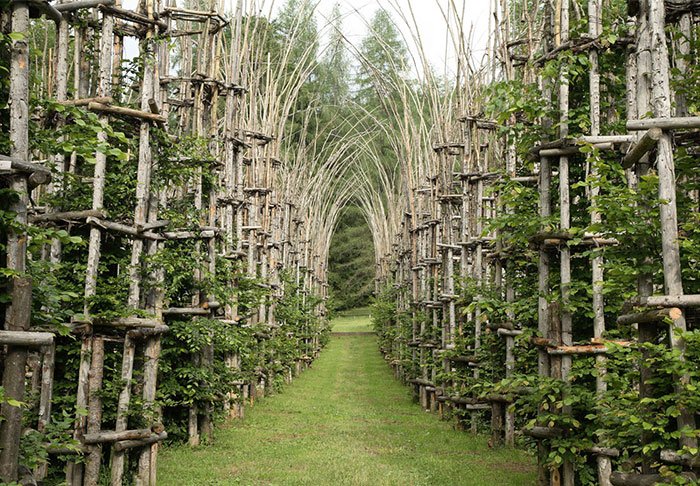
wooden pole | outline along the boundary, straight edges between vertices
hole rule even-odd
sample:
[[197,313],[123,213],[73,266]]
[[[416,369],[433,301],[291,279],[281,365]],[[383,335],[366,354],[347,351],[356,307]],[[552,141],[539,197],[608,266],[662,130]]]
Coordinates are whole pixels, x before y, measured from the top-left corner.
[[[682,280],[676,200],[676,177],[671,138],[666,134],[659,139],[657,149],[657,169],[659,180],[659,192],[662,242],[662,249],[665,289],[667,295],[680,295],[684,293]],[[663,0],[649,0],[649,22],[651,33],[652,78],[653,112],[656,117],[670,117],[672,97],[669,76],[670,70],[665,28],[665,5]],[[680,352],[682,358],[685,351],[685,342],[677,333],[686,331],[686,320],[682,318],[675,321],[673,326],[668,327],[672,347]],[[683,409],[677,419],[679,430],[695,430],[695,418],[693,412]],[[682,432],[680,443],[682,447],[697,448],[697,439]],[[682,383],[688,383],[689,376],[680,377]]]
[[[27,2],[16,2],[12,4],[11,30],[23,36],[12,39],[10,70],[10,130],[11,156],[25,161],[29,161],[29,26],[29,7]],[[19,452],[22,422],[22,408],[5,401],[0,409],[0,413],[4,419],[0,424],[0,477],[3,481],[12,482],[18,479]],[[10,293],[12,300],[5,313],[5,329],[9,331],[27,331],[30,325],[31,303],[31,281],[24,276],[14,276],[11,281]],[[22,348],[10,347],[5,358],[2,381],[6,400],[24,401],[24,378],[27,355],[26,349]],[[23,275],[26,270],[27,237],[23,229],[8,227],[6,250],[7,256],[6,267],[19,275]],[[17,175],[10,178],[10,187],[17,195],[8,209],[13,212],[20,227],[27,223],[27,206],[29,198],[26,175]]]

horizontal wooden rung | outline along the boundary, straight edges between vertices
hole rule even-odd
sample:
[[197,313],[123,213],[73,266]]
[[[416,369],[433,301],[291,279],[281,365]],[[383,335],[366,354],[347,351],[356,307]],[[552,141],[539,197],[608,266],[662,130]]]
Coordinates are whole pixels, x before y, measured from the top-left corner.
[[206,316],[210,314],[210,310],[202,308],[168,308],[163,310],[163,315],[172,316],[181,315],[185,315]]
[[103,322],[99,321],[94,322],[94,325],[101,326],[99,325],[121,328],[154,328],[163,324],[160,320],[150,318],[126,317]]
[[550,439],[562,437],[564,434],[564,430],[560,428],[554,427],[550,427],[534,426],[534,427],[523,429],[523,434],[536,439]]
[[54,341],[54,334],[46,332],[16,331],[0,330],[0,345],[5,345],[27,347],[39,347],[52,345]]
[[84,210],[82,211],[51,212],[47,213],[34,215],[28,217],[30,223],[36,223],[58,221],[88,220],[86,218],[104,218],[105,214],[103,210]]
[[134,109],[122,107],[103,104],[102,103],[90,102],[87,106],[90,111],[115,115],[130,117],[152,122],[161,123],[165,123],[167,120],[163,115],[157,115],[152,113]]
[[123,451],[128,449],[147,446],[167,439],[168,435],[166,431],[163,431],[159,433],[153,433],[148,437],[141,439],[123,440],[115,442],[113,446],[113,450],[117,452]]
[[64,3],[55,5],[56,10],[60,12],[73,12],[82,9],[93,8],[102,5],[110,6],[115,4],[115,0],[77,0],[75,1],[71,1]]
[[630,304],[640,306],[665,307],[700,307],[700,294],[690,294],[686,295],[663,295],[643,297],[638,297],[629,301]]
[[583,452],[597,456],[612,457],[620,457],[620,451],[614,448],[600,447],[595,446],[583,450]]
[[497,331],[498,336],[511,337],[516,337],[523,334],[523,330],[516,330],[510,329],[501,328],[497,329]]
[[43,166],[33,162],[28,162],[10,156],[0,155],[0,171],[13,171],[26,174],[41,174],[49,178],[47,182],[50,181],[50,177],[51,175],[50,170]]
[[484,409],[489,409],[491,408],[490,404],[486,403],[484,400],[471,397],[445,396],[441,396],[443,397],[438,397],[438,401],[443,401],[450,402],[455,404],[464,405],[475,405],[484,406]]
[[661,450],[660,457],[661,461],[666,463],[680,465],[688,467],[695,469],[700,469],[700,455],[680,454],[676,451],[672,450]]
[[409,383],[421,386],[429,386],[434,387],[435,385],[434,383],[426,379],[417,378],[413,379],[409,379],[408,381]]
[[674,118],[652,118],[627,121],[627,129],[631,131],[646,130],[653,128],[658,128],[662,130],[689,129],[695,129],[700,128],[700,117],[676,117]]
[[629,314],[618,316],[617,320],[617,324],[621,325],[644,324],[654,323],[663,324],[668,319],[673,322],[677,321],[683,317],[683,311],[677,307],[668,307],[670,308],[657,309],[636,313]]
[[[659,474],[647,474],[633,473],[613,472],[610,477],[610,481],[613,486],[653,486],[657,484],[661,484],[666,483],[668,478]],[[694,481],[690,484],[697,484],[697,477],[694,473],[688,472],[678,474],[686,480]]]
[[608,348],[603,345],[572,345],[568,346],[556,346],[547,348],[547,353],[550,355],[585,355],[604,354],[608,353]]
[[162,324],[152,328],[148,328],[134,329],[127,332],[128,337],[132,339],[144,339],[159,336],[163,334],[168,333],[170,329],[167,325]]
[[[65,100],[57,101],[58,104],[65,106],[77,106],[75,107],[86,106],[92,102],[106,104],[110,104],[114,101],[112,97],[92,97],[90,98],[83,98],[79,99]],[[68,4],[60,4],[56,6],[59,8],[65,5],[69,5],[81,2],[72,2]]]
[[88,433],[83,436],[82,441],[85,444],[92,444],[114,442],[124,440],[144,439],[151,436],[152,432],[150,428],[140,429],[120,431],[101,431],[94,433]]
[[626,169],[630,168],[638,162],[650,151],[654,148],[663,135],[663,131],[659,128],[655,127],[648,130],[642,137],[625,156],[622,161],[622,167]]
[[100,9],[106,13],[123,20],[147,26],[152,25],[160,27],[165,32],[168,28],[167,24],[159,20],[150,18],[149,17],[123,8],[112,6],[101,5]]

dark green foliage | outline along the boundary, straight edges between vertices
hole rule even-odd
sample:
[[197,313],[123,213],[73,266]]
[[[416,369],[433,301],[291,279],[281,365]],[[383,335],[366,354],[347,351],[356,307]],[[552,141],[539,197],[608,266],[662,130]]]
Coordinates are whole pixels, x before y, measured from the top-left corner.
[[337,310],[343,310],[366,306],[374,290],[375,260],[372,236],[360,208],[351,205],[344,212],[340,219],[332,240],[329,261],[329,279],[334,304]]

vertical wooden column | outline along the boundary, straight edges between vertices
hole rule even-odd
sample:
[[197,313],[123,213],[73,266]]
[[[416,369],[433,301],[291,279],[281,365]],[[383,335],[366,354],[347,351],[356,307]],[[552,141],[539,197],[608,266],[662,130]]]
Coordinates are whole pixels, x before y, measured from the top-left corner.
[[[568,245],[560,245],[560,269],[561,315],[560,322],[561,326],[560,339],[557,343],[567,346],[572,344],[572,316],[569,308],[572,278],[571,271],[571,251]],[[568,233],[571,227],[571,214],[569,160],[568,156],[560,156],[559,161],[559,184],[560,228],[563,233]],[[559,81],[559,139],[566,139],[569,135],[569,110],[570,106],[569,93],[569,75],[567,63],[562,60]],[[569,0],[561,0],[561,6],[559,10],[559,32],[554,31],[559,45],[566,44],[569,40]],[[573,486],[575,477],[573,464],[569,461],[564,461],[561,473],[561,485],[566,486]],[[571,356],[563,355],[561,359],[561,379],[567,381],[571,369],[572,361]],[[570,406],[562,408],[562,413],[570,413]]]
[[[11,156],[24,161],[29,160],[29,22],[29,5],[25,2],[12,3],[11,25],[12,31],[23,35],[12,40],[11,49],[10,82],[9,102],[10,106],[10,128]],[[12,405],[5,400],[0,411],[4,419],[0,424],[0,480],[11,482],[18,479],[19,450],[22,424],[22,407]],[[5,311],[5,329],[13,331],[27,331],[30,325],[31,305],[31,281],[24,276],[14,276],[11,282],[11,304]],[[10,346],[5,358],[2,382],[6,400],[23,401],[25,388],[24,377],[27,358],[26,348]],[[22,275],[26,269],[26,251],[27,237],[23,229],[8,228],[6,251],[7,255],[6,268]],[[27,224],[27,207],[29,196],[26,175],[11,176],[10,188],[18,195],[9,209],[16,214],[15,218],[20,225]]]
[[[99,97],[110,97],[112,93],[113,50],[114,38],[113,32],[114,24],[114,19],[111,15],[103,13],[102,31],[100,39],[99,76],[98,93]],[[90,299],[96,295],[102,239],[102,229],[93,225],[90,230],[87,265],[86,269],[84,315],[89,321],[90,311]],[[76,404],[77,409],[87,409],[89,405],[89,395],[93,393],[90,387],[89,374],[97,372],[91,368],[90,357],[93,353],[93,337],[85,336],[82,342],[78,389]],[[92,205],[92,210],[103,210],[107,156],[105,152],[97,151],[95,155],[93,182]],[[78,463],[71,463],[68,470],[68,482],[73,486],[83,485],[83,465]],[[80,436],[86,425],[85,417],[78,416],[76,420],[76,436]],[[107,132],[100,131],[97,136],[99,142],[107,143]],[[109,121],[107,115],[100,115],[100,122],[105,124]],[[85,480],[89,479],[86,472]]]
[[[679,242],[675,168],[671,136],[665,132],[658,141],[656,162],[659,181],[659,191],[664,284],[666,295],[684,295],[682,278]],[[670,118],[672,98],[669,78],[670,69],[665,27],[667,23],[664,0],[649,0],[649,24],[651,40],[651,66],[652,104],[654,116],[660,118]],[[683,359],[685,349],[685,342],[677,333],[686,331],[686,322],[684,317],[677,320],[669,328],[669,334],[672,347],[680,352]],[[695,418],[691,411],[681,410],[677,420],[679,430],[695,430]],[[683,447],[697,448],[697,439],[682,432],[679,444]],[[687,382],[688,376],[680,376],[681,382]]]

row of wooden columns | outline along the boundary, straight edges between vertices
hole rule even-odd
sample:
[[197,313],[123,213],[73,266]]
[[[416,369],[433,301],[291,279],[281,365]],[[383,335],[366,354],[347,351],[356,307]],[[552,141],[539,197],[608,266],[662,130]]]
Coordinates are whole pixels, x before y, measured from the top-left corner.
[[[556,140],[543,140],[531,150],[537,161],[535,173],[526,173],[527,160],[517,160],[514,140],[499,134],[499,124],[483,118],[477,105],[462,120],[464,141],[443,140],[434,145],[433,173],[423,175],[394,246],[394,266],[384,279],[396,286],[398,313],[412,315],[413,331],[410,340],[400,335],[384,352],[391,357],[397,375],[414,385],[420,404],[427,410],[460,410],[460,417],[471,417],[471,430],[477,431],[477,419],[484,410],[490,411],[492,444],[515,444],[517,414],[511,405],[518,394],[477,396],[464,381],[437,381],[438,374],[460,371],[478,381],[484,332],[494,332],[504,340],[505,356],[499,377],[511,377],[515,364],[515,340],[523,331],[519,316],[509,310],[506,319],[493,317],[479,305],[482,296],[476,295],[469,310],[460,308],[457,281],[466,279],[484,288],[492,288],[506,304],[514,301],[518,264],[524,257],[498,244],[498,232],[485,232],[488,222],[503,210],[496,187],[503,179],[536,185],[539,193],[539,216],[544,220],[556,219],[559,227],[538,233],[530,243],[538,251],[538,338],[533,343],[538,349],[538,371],[541,376],[567,381],[576,356],[595,356],[597,370],[596,393],[605,393],[606,333],[603,292],[604,246],[619,244],[615,239],[587,233],[577,245],[570,245],[572,220],[571,187],[580,181],[571,176],[570,166],[583,160],[591,166],[585,175],[597,178],[596,164],[580,156],[582,146],[617,153],[628,170],[627,178],[633,185],[653,167],[658,172],[664,281],[663,296],[648,297],[654,293],[649,276],[640,275],[636,313],[618,317],[617,326],[636,326],[638,343],[657,342],[662,328],[667,327],[669,346],[683,353],[683,343],[675,333],[686,330],[685,311],[697,303],[693,296],[684,296],[680,259],[676,191],[684,189],[674,174],[673,131],[699,127],[697,118],[688,118],[683,102],[672,94],[666,31],[667,17],[663,0],[635,1],[635,40],[623,39],[609,47],[627,53],[627,133],[602,135],[599,43],[589,42],[584,46],[589,62],[590,133],[573,141],[569,134],[569,115],[572,109],[566,46],[583,44],[581,39],[570,39],[570,1],[544,2],[545,27],[539,61],[535,60],[532,38],[524,43],[510,37],[506,20],[500,30],[499,69],[507,80],[539,81],[543,94],[559,117],[540,121],[544,127],[556,126]],[[572,255],[593,249],[590,256],[593,332],[589,343],[575,344],[569,303],[573,278]],[[661,479],[648,460],[637,474],[613,472],[612,461],[623,452],[598,445],[583,453],[596,457],[599,485],[628,485]],[[569,461],[554,470],[543,467],[549,452],[547,445],[563,433],[539,422],[533,429],[522,431],[540,442],[538,484],[573,485],[577,475]],[[588,1],[588,37],[596,40],[602,35],[604,12],[601,0]],[[591,224],[604,224],[605,216],[596,208],[599,188],[588,191]],[[540,61],[559,58],[559,77],[546,79],[538,70]],[[672,17],[688,40],[694,15],[690,9]],[[695,429],[694,414],[681,410],[677,430]],[[454,356],[455,338],[470,340],[469,356]],[[642,369],[640,396],[655,396],[648,383],[650,370]],[[688,46],[682,42],[674,51],[676,66],[684,67]],[[523,55],[515,50],[529,47],[530,64],[515,64]],[[693,437],[682,435],[678,447],[697,447]],[[457,127],[447,127],[447,133],[459,134]],[[639,120],[649,112],[654,119]],[[661,455],[672,459],[673,450]],[[636,342],[616,342],[627,347]],[[566,405],[560,413],[571,413]],[[463,323],[475,323],[471,330]],[[560,213],[553,219],[554,207]]]
[[[92,187],[92,206],[76,212],[52,207],[32,216],[34,224],[60,226],[65,224],[89,227],[83,315],[69,325],[81,345],[76,407],[88,411],[76,417],[74,437],[81,443],[77,450],[53,449],[50,454],[80,454],[85,458],[67,464],[67,483],[73,485],[97,485],[106,453],[110,452],[111,485],[123,484],[130,460],[138,462],[134,480],[138,484],[155,484],[158,446],[167,436],[156,400],[162,334],[167,333],[170,320],[212,318],[230,326],[255,325],[266,327],[255,351],[260,364],[256,381],[241,383],[222,405],[232,417],[242,416],[244,399],[258,396],[274,378],[268,368],[276,359],[266,354],[266,341],[285,328],[275,320],[275,301],[285,295],[280,271],[291,270],[302,293],[325,296],[325,257],[307,219],[309,210],[282,199],[278,174],[280,145],[271,134],[261,133],[247,114],[259,106],[245,106],[239,71],[223,69],[224,42],[229,24],[213,3],[207,11],[190,10],[152,0],[143,0],[133,12],[110,0],[39,5],[56,23],[55,71],[44,87],[61,104],[80,106],[97,113],[106,127],[114,116],[128,119],[138,127],[137,171],[133,219],[128,224],[108,219],[104,203],[108,158],[104,150],[96,151]],[[36,351],[35,377],[41,394],[39,432],[50,422],[55,339],[53,334],[31,330],[31,282],[24,276],[27,254],[26,229],[8,234],[7,267],[17,272],[0,344],[8,348],[3,360],[3,385],[7,400],[24,401],[28,351]],[[249,315],[240,315],[237,305],[220,305],[213,296],[193,291],[191,302],[166,303],[167,274],[147,262],[167,245],[194,240],[196,253],[204,256],[201,267],[195,270],[194,281],[217,273],[217,257],[245,263],[243,273],[262,282],[273,297]],[[28,162],[33,157],[29,150],[29,78],[32,67],[29,58],[30,7],[26,2],[12,4],[11,30],[25,35],[13,41],[10,100],[12,153],[0,161],[19,197],[12,208],[20,224],[28,224],[29,192],[40,183],[50,183],[51,173],[41,165]],[[110,322],[94,321],[90,304],[100,284],[100,261],[107,234],[128,240],[131,250],[128,299],[124,304],[136,314]],[[161,187],[152,180],[158,158],[153,140],[155,128],[165,129],[172,142],[189,135],[208,141],[213,160],[178,160],[186,164],[199,164],[195,178],[182,184],[174,181]],[[23,410],[13,401],[2,403],[0,478],[11,482],[29,474],[18,470]],[[142,66],[137,90],[139,110],[120,105],[114,87],[124,55],[125,36],[137,39]],[[102,418],[105,353],[118,352],[113,344],[122,345],[120,377],[123,384],[118,400],[116,420],[108,430]],[[200,218],[193,228],[167,229],[159,214],[174,200],[192,196]],[[212,435],[214,409],[189,409],[189,443],[196,444]],[[295,364],[298,372],[318,355],[320,344],[315,328],[305,330],[305,356]],[[147,429],[130,429],[130,411],[135,391],[139,393]],[[78,159],[55,156],[58,178],[77,169]],[[212,344],[191,358],[196,366],[210,367],[216,355]],[[178,73],[174,73],[167,36],[179,43]],[[92,38],[99,38],[99,54],[94,64],[83,47]],[[44,257],[56,263],[62,259],[60,242],[54,241]],[[74,44],[73,99],[68,99],[70,74],[69,45]],[[87,27],[75,21],[74,13],[87,9],[92,22]],[[232,353],[224,359],[230,368],[241,368],[241,357]],[[213,171],[215,182],[210,191],[205,191],[204,171]],[[41,481],[48,472],[45,464],[31,474]],[[99,76],[92,87],[89,76],[93,66]],[[61,184],[53,184],[45,190],[60,194]],[[230,50],[230,66],[236,66],[236,50]],[[109,142],[106,131],[97,135],[101,142]],[[234,287],[237,275],[225,276]],[[238,9],[238,28],[243,13]],[[291,380],[292,369],[284,377]]]

